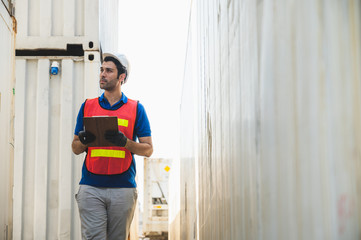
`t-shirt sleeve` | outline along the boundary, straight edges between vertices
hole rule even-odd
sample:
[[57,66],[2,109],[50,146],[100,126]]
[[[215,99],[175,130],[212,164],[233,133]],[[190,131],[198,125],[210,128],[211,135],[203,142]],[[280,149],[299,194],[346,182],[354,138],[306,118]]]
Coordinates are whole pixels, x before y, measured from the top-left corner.
[[139,138],[140,137],[147,137],[151,136],[151,130],[149,121],[145,110],[142,104],[138,102],[137,113],[134,131],[134,135]]
[[83,124],[84,108],[85,102],[81,105],[77,118],[77,120],[74,133],[76,135],[78,135],[80,131],[82,131],[84,128]]

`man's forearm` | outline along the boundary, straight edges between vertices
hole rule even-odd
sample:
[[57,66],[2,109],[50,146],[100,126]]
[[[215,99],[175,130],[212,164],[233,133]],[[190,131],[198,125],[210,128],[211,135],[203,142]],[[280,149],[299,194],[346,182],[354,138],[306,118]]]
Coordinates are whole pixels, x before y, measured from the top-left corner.
[[[128,139],[126,144],[125,147],[127,149],[131,152],[138,155],[143,156],[149,157],[153,154],[153,149],[151,137],[142,137],[144,138],[139,138],[140,143]],[[73,152],[77,155],[82,153],[86,150],[87,146],[81,143],[78,136],[74,134],[74,138],[72,144],[72,148]]]
[[131,152],[137,155],[142,156],[150,157],[151,156],[153,152],[153,148],[152,143],[148,141],[146,142],[135,142],[129,139],[128,139],[126,144],[125,147],[127,149]]

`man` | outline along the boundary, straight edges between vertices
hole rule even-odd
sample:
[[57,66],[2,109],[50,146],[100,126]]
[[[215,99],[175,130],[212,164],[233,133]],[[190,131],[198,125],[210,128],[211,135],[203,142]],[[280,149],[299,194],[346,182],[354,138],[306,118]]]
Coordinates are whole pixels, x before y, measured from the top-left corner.
[[[134,154],[150,157],[153,151],[150,125],[144,107],[138,102],[127,98],[121,91],[121,87],[129,77],[129,63],[124,55],[104,53],[102,65],[100,69],[100,88],[105,90],[99,98],[87,99],[81,106],[77,119],[74,138],[72,144],[72,149],[75,154],[87,152],[83,165],[79,190],[76,197],[78,204],[81,222],[82,239],[106,239],[110,240],[117,239],[124,240],[128,238],[130,225],[133,217],[137,196],[135,177],[136,172]],[[118,116],[118,131],[109,131],[105,133],[105,138],[115,146],[108,147],[88,147],[88,145],[95,140],[95,136],[88,132],[83,130],[83,117],[100,116]],[[138,137],[139,142],[135,142]]]

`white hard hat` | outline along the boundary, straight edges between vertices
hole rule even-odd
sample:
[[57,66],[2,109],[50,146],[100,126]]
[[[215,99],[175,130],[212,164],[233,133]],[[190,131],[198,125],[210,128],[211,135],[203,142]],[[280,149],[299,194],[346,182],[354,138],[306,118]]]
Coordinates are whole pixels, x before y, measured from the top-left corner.
[[116,59],[120,62],[123,67],[125,67],[126,72],[126,76],[124,80],[124,84],[126,82],[129,77],[130,71],[130,65],[128,60],[126,56],[122,54],[114,54],[108,53],[104,53],[103,52],[102,57],[103,62],[105,58],[108,57],[112,57]]

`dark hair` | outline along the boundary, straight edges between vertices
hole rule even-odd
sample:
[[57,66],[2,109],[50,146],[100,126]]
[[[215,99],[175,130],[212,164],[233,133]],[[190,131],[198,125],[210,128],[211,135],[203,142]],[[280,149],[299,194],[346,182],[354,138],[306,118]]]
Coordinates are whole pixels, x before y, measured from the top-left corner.
[[127,75],[127,73],[126,69],[118,60],[113,57],[108,56],[106,57],[105,57],[103,61],[105,62],[112,61],[116,66],[118,72],[117,77],[118,79],[120,75],[124,73]]

